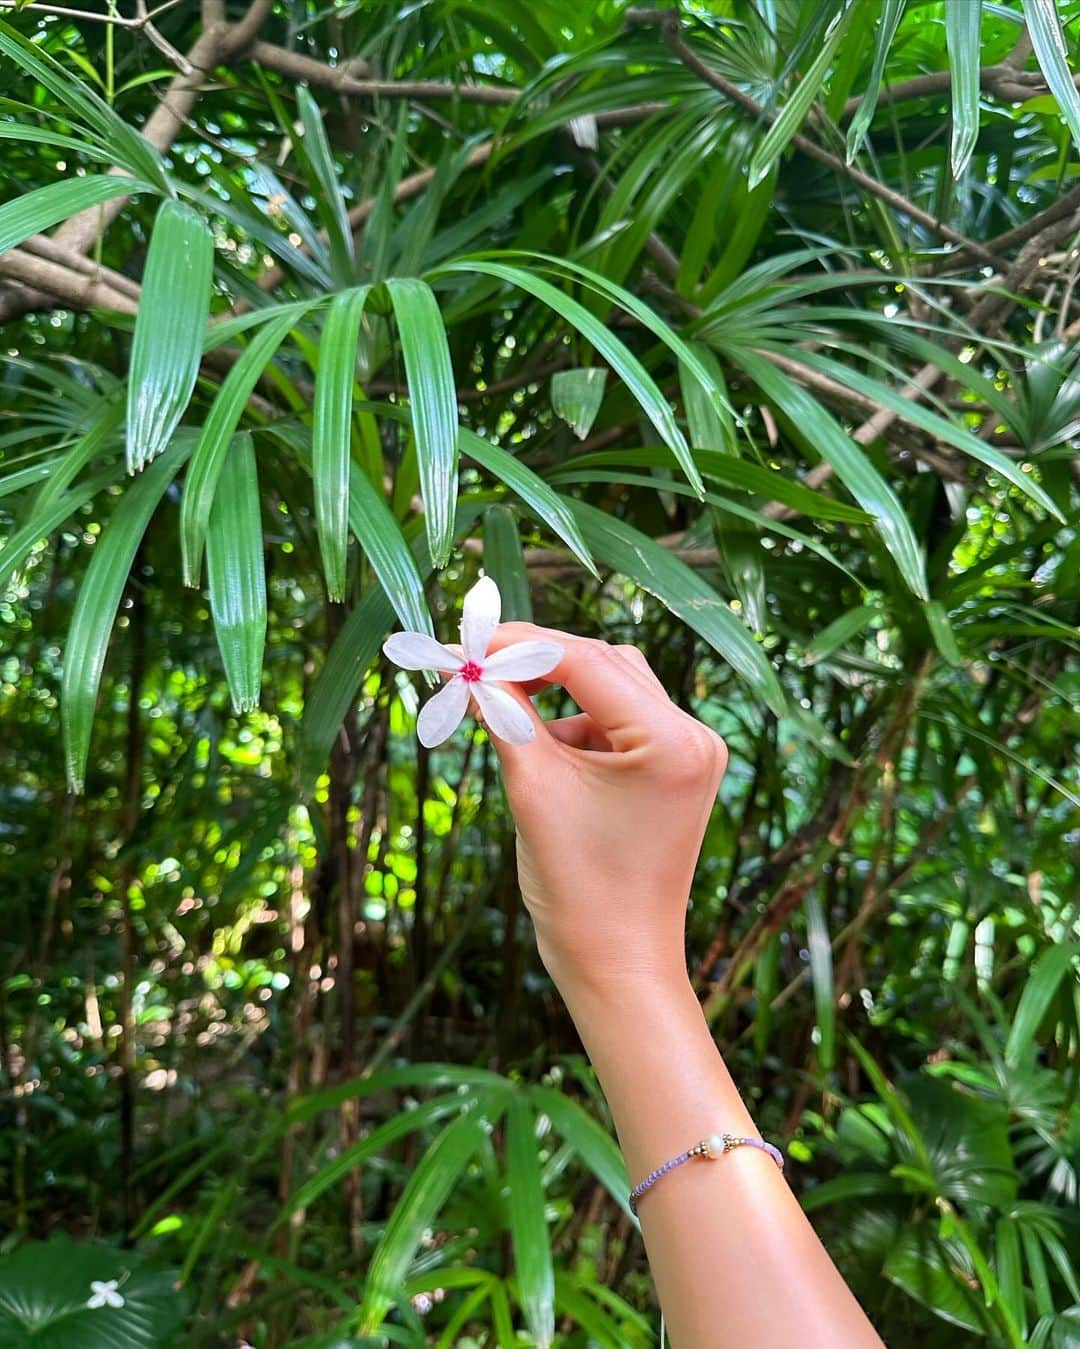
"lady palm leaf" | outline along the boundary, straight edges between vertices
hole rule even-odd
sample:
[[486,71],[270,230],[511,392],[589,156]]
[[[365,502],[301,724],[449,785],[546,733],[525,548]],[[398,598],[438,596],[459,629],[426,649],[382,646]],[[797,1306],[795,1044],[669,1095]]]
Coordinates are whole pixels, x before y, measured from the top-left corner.
[[248,713],[258,705],[267,621],[267,601],[259,487],[256,462],[250,433],[236,434],[225,458],[210,515],[206,544],[210,605],[220,651],[236,713]]
[[167,199],[158,210],[150,243],[133,339],[127,413],[127,471],[138,472],[168,444],[187,406],[198,375],[210,299],[214,253],[213,237],[207,223],[189,206]]
[[229,372],[212,406],[192,455],[182,499],[180,527],[184,582],[191,587],[198,583],[204,544],[214,497],[225,456],[248,399],[280,344],[297,321],[298,315],[290,309],[263,326]]
[[66,772],[70,791],[82,793],[95,707],[111,633],[134,558],[154,512],[187,455],[188,446],[176,443],[128,486],[100,537],[80,586],[64,648],[61,687],[61,718]]
[[1069,64],[1068,49],[1060,15],[1055,0],[1023,0],[1023,8],[1028,30],[1040,67],[1050,89],[1057,100],[1061,114],[1069,128],[1076,148],[1080,150],[1080,91],[1077,90]]
[[453,536],[454,505],[457,493],[457,448],[458,426],[457,395],[446,332],[437,302],[427,283],[415,278],[390,278],[385,283],[395,313],[409,393],[429,544],[435,567],[443,567],[449,559]]
[[329,598],[336,601],[345,599],[348,532],[349,477],[352,460],[352,412],[360,322],[371,287],[362,287],[338,293],[329,307],[324,320],[315,395],[312,443],[312,469],[314,485],[316,522]]
[[156,190],[140,180],[118,175],[93,175],[49,184],[0,205],[0,253],[4,253],[33,235],[42,232],[81,211],[113,199]]
[[967,167],[978,135],[979,123],[982,0],[965,0],[965,3],[945,5],[947,45],[952,81],[951,171],[954,177],[959,178]]
[[803,389],[763,357],[741,350],[731,356],[754,381],[769,400],[833,467],[840,479],[859,503],[874,519],[876,527],[908,587],[919,598],[928,599],[924,560],[912,526],[896,494],[863,452],[824,408]]

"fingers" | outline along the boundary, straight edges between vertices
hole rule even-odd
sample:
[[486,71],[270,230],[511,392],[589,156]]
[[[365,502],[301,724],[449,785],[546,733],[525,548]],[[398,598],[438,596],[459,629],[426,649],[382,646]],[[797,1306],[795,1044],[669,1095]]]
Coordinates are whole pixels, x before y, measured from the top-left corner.
[[670,707],[666,694],[642,657],[631,648],[621,650],[599,641],[570,635],[524,623],[506,623],[497,628],[492,643],[492,650],[525,640],[555,642],[563,647],[563,657],[546,677],[546,682],[559,684],[566,688],[578,705],[600,726],[624,739],[627,733],[646,731],[660,703]]
[[556,740],[564,745],[574,749],[593,752],[611,752],[613,747],[605,731],[586,712],[577,715],[545,722],[546,730]]

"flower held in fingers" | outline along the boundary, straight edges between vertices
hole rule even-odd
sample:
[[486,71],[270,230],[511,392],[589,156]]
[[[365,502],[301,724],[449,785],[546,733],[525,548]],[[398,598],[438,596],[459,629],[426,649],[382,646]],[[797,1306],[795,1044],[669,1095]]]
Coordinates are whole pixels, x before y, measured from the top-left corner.
[[392,635],[382,647],[388,658],[403,669],[435,671],[452,676],[443,688],[426,702],[418,717],[417,732],[421,743],[431,749],[451,737],[467,711],[471,696],[476,701],[488,730],[509,744],[520,745],[533,740],[536,731],[527,711],[498,684],[530,680],[546,674],[559,665],[564,649],[554,642],[524,641],[506,647],[488,656],[487,651],[501,615],[501,596],[492,578],[483,576],[465,595],[461,628],[461,654],[423,633],[403,632]]

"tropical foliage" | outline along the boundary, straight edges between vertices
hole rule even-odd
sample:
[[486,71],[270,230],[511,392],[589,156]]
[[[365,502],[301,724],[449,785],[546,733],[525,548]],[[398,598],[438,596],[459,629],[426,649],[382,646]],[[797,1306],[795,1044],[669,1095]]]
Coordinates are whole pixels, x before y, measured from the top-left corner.
[[519,910],[510,827],[489,742],[473,727],[430,754],[411,734],[421,686],[383,663],[379,646],[395,624],[452,637],[461,596],[484,566],[516,616],[643,647],[674,699],[726,735],[733,755],[692,895],[687,951],[706,1012],[765,1131],[788,1146],[793,1183],[890,1345],[1069,1345],[1080,1341],[1077,900],[1080,552],[1077,481],[1080,189],[1079,4],[1044,0],[713,0],[674,11],[596,0],[436,0],[400,8],[367,0],[58,5],[14,1],[0,26],[4,200],[0,205],[0,899],[1,1345],[654,1345],[658,1319],[604,1106]]

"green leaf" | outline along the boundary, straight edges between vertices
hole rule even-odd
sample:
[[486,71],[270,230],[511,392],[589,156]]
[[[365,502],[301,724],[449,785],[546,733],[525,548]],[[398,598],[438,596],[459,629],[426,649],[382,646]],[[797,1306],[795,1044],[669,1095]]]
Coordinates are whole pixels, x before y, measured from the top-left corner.
[[81,178],[73,178],[47,185],[16,197],[0,206],[0,255],[18,245],[31,236],[44,231],[77,213],[115,198],[155,190],[143,182],[118,175],[91,175]]
[[886,1172],[851,1172],[809,1188],[801,1195],[800,1202],[804,1211],[808,1213],[853,1198],[864,1200],[872,1197],[903,1194],[903,1185],[899,1180]]
[[941,601],[924,602],[923,609],[935,645],[944,660],[954,667],[962,664],[962,658],[947,610]]
[[109,640],[133,561],[151,518],[167,488],[187,456],[187,446],[174,444],[126,489],[94,549],[77,596],[64,650],[60,699],[66,773],[71,792],[82,793],[94,714]]
[[1062,115],[1071,132],[1076,149],[1080,147],[1080,95],[1075,86],[1069,63],[1068,49],[1059,13],[1055,0],[1023,0],[1023,9],[1029,34],[1040,67],[1048,85],[1057,100]]
[[1019,1229],[1016,1220],[1010,1217],[998,1218],[995,1228],[995,1274],[1002,1300],[1006,1305],[1024,1337],[1027,1333],[1027,1315]]
[[579,439],[586,438],[595,420],[602,402],[607,373],[606,367],[588,367],[555,372],[551,378],[551,401],[553,411],[570,426]]
[[[868,523],[872,519],[866,512],[845,502],[840,502],[788,479],[776,471],[718,450],[694,448],[694,458],[704,476],[781,503],[810,518],[851,523]],[[596,452],[571,458],[558,468],[553,477],[609,466],[625,467],[670,467],[673,461],[665,450],[658,448],[643,448]]]
[[966,0],[945,5],[945,18],[948,61],[951,74],[951,105],[952,115],[950,160],[953,178],[960,179],[968,165],[979,133],[980,109],[979,105],[980,85],[982,0]]
[[779,716],[785,712],[786,700],[774,670],[763,650],[717,592],[661,545],[631,526],[582,502],[573,502],[573,508],[592,554],[655,596],[702,637],[746,681],[752,692]]
[[329,240],[333,275],[338,285],[348,285],[353,281],[355,269],[354,244],[346,205],[341,192],[335,163],[318,104],[306,86],[298,85],[296,95],[304,133],[302,148],[314,180],[310,184],[319,215]]
[[549,1349],[554,1337],[554,1274],[550,1241],[545,1213],[545,1196],[542,1184],[534,1117],[526,1094],[518,1092],[510,1099],[506,1123],[507,1183],[509,1194],[509,1220],[521,1306],[529,1332],[539,1349]]
[[258,705],[267,622],[267,602],[259,488],[255,457],[250,433],[237,433],[226,455],[212,509],[206,543],[210,603],[217,639],[236,712],[248,713]]
[[867,627],[880,613],[880,609],[874,605],[862,605],[848,611],[835,619],[813,639],[806,651],[807,663],[812,664],[827,658]]
[[[306,790],[328,761],[333,742],[367,672],[378,656],[383,641],[393,625],[394,609],[381,586],[372,586],[350,613],[328,652],[322,669],[305,699],[300,736],[300,779]],[[432,568],[425,541],[422,536],[411,545],[421,582],[431,575]],[[458,505],[456,533],[469,529],[483,504],[465,501]]]
[[533,618],[529,582],[515,516],[512,510],[504,506],[493,506],[484,513],[484,566],[486,573],[496,581],[502,597],[502,620],[532,622]]
[[814,445],[862,507],[874,518],[876,527],[907,585],[921,599],[928,598],[923,557],[913,529],[896,494],[856,443],[846,433],[832,415],[805,390],[766,360],[755,354],[741,350],[736,355],[737,361],[770,401],[782,411],[800,435]]
[[354,534],[368,558],[401,624],[409,630],[433,634],[431,618],[424,595],[424,581],[415,559],[385,499],[360,467],[354,464],[350,474],[348,499],[349,521]]
[[439,569],[447,564],[452,549],[454,513],[457,491],[458,418],[456,389],[446,333],[435,296],[426,282],[413,278],[390,278],[385,282],[394,310],[404,361],[418,455],[427,534],[434,565]]
[[811,891],[806,897],[805,902],[810,970],[813,988],[818,1036],[817,1048],[819,1064],[823,1072],[829,1072],[835,1064],[835,990],[831,947],[827,923],[820,897]]
[[593,576],[599,576],[569,501],[555,491],[530,468],[504,449],[485,440],[466,428],[460,428],[461,451],[514,491],[540,521],[562,540]]
[[871,69],[861,102],[848,128],[846,139],[846,163],[853,164],[876,112],[878,96],[887,58],[905,8],[905,0],[884,0],[880,14],[877,18],[874,56]]
[[279,1224],[291,1213],[307,1208],[328,1189],[339,1184],[353,1170],[366,1160],[382,1151],[395,1141],[445,1118],[475,1108],[478,1097],[453,1092],[399,1112],[370,1131],[366,1136],[339,1153],[298,1187],[278,1219]]
[[[28,1242],[0,1259],[0,1344],[15,1349],[35,1344],[45,1349],[88,1349],[98,1345],[116,1349],[155,1349],[172,1342],[186,1313],[186,1297],[175,1290],[176,1272],[149,1264],[138,1252],[89,1241],[75,1242],[64,1236],[54,1236],[47,1242]],[[94,1294],[92,1283],[115,1285],[123,1306],[87,1305]]]
[[1010,1027],[1005,1047],[1006,1063],[1016,1065],[1037,1046],[1039,1029],[1067,973],[1071,971],[1080,951],[1080,944],[1063,942],[1046,949],[1036,962],[1025,984]]
[[212,505],[224,459],[249,397],[280,344],[297,321],[297,315],[290,312],[279,316],[261,328],[230,371],[211,407],[187,472],[181,510],[180,531],[184,584],[191,586],[198,585],[203,550]]
[[316,524],[329,597],[334,601],[344,600],[346,588],[349,486],[351,462],[351,422],[360,324],[370,287],[365,286],[338,293],[326,313],[319,350],[319,365],[315,394],[312,441],[312,466]]
[[986,1322],[981,1297],[969,1287],[974,1278],[956,1248],[944,1246],[923,1224],[906,1229],[890,1251],[883,1270],[886,1277],[943,1320],[972,1332],[985,1334]]
[[748,186],[752,190],[767,177],[803,123],[826,78],[853,6],[849,6],[834,22],[831,32],[827,33],[820,51],[803,76],[795,81],[793,90],[779,115],[773,122],[752,155],[748,170]]
[[[727,407],[726,386],[722,369],[714,352],[702,344],[697,344],[693,348],[699,360],[707,372],[714,387],[721,392],[722,398],[710,397],[702,383],[683,362],[679,363],[680,384],[692,446],[722,451],[735,457],[738,453],[733,419]],[[695,461],[706,471],[695,453]]]
[[626,1214],[630,1214],[628,1196],[630,1187],[624,1162],[615,1141],[579,1104],[559,1091],[535,1085],[528,1090],[536,1109],[548,1117],[557,1133],[574,1149],[591,1172],[605,1187]]
[[840,380],[855,390],[894,410],[906,421],[922,429],[987,466],[1025,494],[1028,498],[1057,519],[1065,522],[1061,511],[1041,486],[1013,460],[975,435],[971,431],[898,392],[881,381],[869,378],[858,371],[822,355],[800,349],[797,356],[804,364]]
[[127,471],[138,472],[166,447],[187,406],[198,375],[209,308],[214,260],[213,236],[207,224],[189,206],[168,199],[160,206],[153,228],[143,279],[132,346],[127,407]]
[[7,537],[0,551],[0,586],[4,585],[37,543],[45,538],[91,500],[101,487],[115,480],[115,474],[106,473],[86,482],[55,498],[50,499],[46,505],[32,513],[29,519]]
[[154,187],[148,189],[175,195],[161,155],[139,131],[120,117],[108,103],[39,47],[5,23],[0,22],[0,52],[29,74],[96,133],[113,162]]
[[491,1123],[500,1114],[506,1098],[490,1095],[479,1099],[476,1109],[462,1115],[439,1135],[413,1169],[388,1221],[383,1235],[371,1258],[360,1315],[361,1333],[370,1334],[380,1326],[387,1313],[396,1302],[410,1265],[427,1229],[431,1227],[450,1192],[459,1181],[468,1163],[488,1138],[483,1116]]
[[[651,376],[620,339],[616,337],[581,303],[543,278],[525,269],[480,257],[444,265],[437,274],[476,272],[499,279],[532,295],[560,315],[598,351],[627,386],[665,443],[671,448],[692,486],[699,492],[703,490],[701,480],[688,446],[667,401]],[[693,354],[689,353],[688,363],[694,362]],[[652,314],[653,323],[661,322]]]

